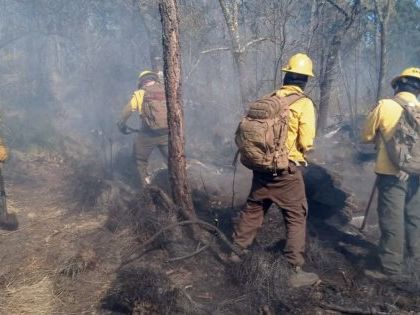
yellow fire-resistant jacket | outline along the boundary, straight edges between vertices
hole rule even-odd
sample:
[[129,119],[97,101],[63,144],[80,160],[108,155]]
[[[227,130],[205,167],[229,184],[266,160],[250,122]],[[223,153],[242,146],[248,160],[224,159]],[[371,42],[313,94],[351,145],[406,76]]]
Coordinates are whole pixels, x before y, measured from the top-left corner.
[[8,156],[8,151],[1,138],[0,139],[0,162],[5,162],[7,160]]
[[131,99],[126,105],[123,109],[121,116],[121,120],[125,123],[129,118],[133,112],[136,112],[141,113],[143,102],[144,95],[145,91],[141,89],[134,92]]
[[[378,133],[381,132],[385,140],[389,140],[392,136],[403,111],[403,108],[398,103],[391,99],[381,99],[378,103],[376,107],[370,112],[367,118],[362,135],[362,140],[365,142],[376,142],[377,154],[375,172],[379,174],[392,175],[396,175],[399,171],[398,167],[391,162],[386,151],[385,145],[381,135]],[[417,100],[415,95],[407,92],[401,92],[395,95],[407,102],[414,104],[416,106],[420,106],[420,104]]]
[[[312,149],[316,131],[315,107],[311,99],[307,98],[303,98],[290,105],[289,119],[288,134],[286,144],[289,151],[289,159],[293,161],[305,162],[305,153],[311,149]],[[284,85],[275,93],[279,96],[286,96],[295,93],[304,93],[300,87],[292,85]]]

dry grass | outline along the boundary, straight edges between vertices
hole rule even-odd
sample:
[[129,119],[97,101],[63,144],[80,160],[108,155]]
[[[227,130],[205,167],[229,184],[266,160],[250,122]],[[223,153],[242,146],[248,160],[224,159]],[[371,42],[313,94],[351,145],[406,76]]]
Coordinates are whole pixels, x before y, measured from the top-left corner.
[[38,278],[38,280],[32,280],[25,283],[11,283],[6,286],[0,307],[0,313],[3,314],[13,315],[38,314],[52,314],[57,297],[55,296],[53,288],[53,283],[47,275],[42,278]]
[[58,273],[73,278],[77,276],[77,275],[86,271],[94,269],[97,263],[97,258],[96,254],[94,250],[90,248],[83,248],[77,252],[74,256],[69,257],[65,259],[58,269]]

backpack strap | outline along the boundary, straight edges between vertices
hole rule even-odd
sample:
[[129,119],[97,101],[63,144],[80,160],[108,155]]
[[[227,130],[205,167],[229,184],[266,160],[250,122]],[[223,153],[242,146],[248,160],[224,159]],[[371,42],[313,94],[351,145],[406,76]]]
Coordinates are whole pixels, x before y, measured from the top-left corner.
[[276,96],[280,98],[285,100],[288,106],[292,105],[294,103],[299,100],[303,98],[310,98],[303,93],[294,93],[284,96],[279,96],[275,93],[277,92],[274,92],[268,96],[272,96],[270,97]]
[[397,103],[405,110],[407,110],[408,102],[397,96],[392,99]]

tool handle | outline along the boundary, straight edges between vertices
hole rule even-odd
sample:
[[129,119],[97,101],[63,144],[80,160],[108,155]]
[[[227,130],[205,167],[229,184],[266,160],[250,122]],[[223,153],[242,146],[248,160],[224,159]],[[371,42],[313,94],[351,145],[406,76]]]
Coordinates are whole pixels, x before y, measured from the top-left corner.
[[364,218],[362,224],[360,228],[360,231],[362,231],[365,229],[369,215],[371,207],[372,202],[377,188],[378,177],[376,177],[369,199],[365,212]]

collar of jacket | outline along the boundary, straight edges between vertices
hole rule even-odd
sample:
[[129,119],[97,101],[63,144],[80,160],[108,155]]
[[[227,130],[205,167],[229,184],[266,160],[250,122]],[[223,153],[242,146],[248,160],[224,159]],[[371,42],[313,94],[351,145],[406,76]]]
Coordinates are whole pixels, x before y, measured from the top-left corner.
[[293,85],[283,85],[276,93],[280,96],[285,96],[296,93],[303,93],[303,91],[299,86]]
[[420,102],[419,102],[414,94],[407,92],[403,91],[405,92],[400,92],[395,95],[395,97],[398,97],[405,101],[409,103],[415,104],[415,106],[420,106]]

